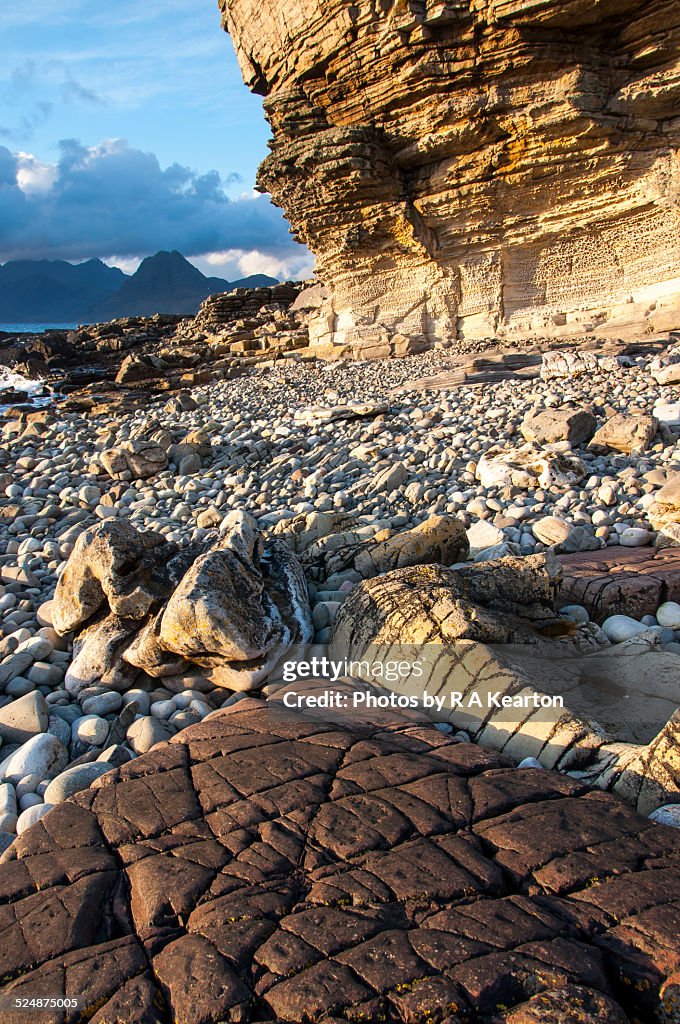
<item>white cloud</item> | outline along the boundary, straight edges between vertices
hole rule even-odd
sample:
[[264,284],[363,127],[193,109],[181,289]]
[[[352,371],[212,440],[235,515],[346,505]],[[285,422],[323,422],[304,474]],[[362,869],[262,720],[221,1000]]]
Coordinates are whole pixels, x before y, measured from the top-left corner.
[[19,188],[26,194],[48,192],[55,184],[57,177],[57,168],[53,165],[42,162],[32,155],[20,151],[17,155],[17,167],[16,180]]
[[141,259],[135,257],[127,259],[112,257],[106,257],[102,261],[111,267],[116,267],[125,273],[130,275],[135,273],[141,263]]
[[263,274],[283,280],[304,279],[311,277],[314,271],[314,260],[306,248],[292,243],[291,251],[283,254],[274,254],[258,249],[245,250],[233,249],[208,253],[190,260],[207,276],[218,276],[231,280],[258,274]]

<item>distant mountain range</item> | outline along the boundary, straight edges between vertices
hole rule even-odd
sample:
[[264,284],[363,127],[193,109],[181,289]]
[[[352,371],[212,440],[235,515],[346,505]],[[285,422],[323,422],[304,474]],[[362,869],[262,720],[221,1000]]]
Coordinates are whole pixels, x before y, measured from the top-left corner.
[[95,259],[75,265],[65,261],[33,260],[10,261],[0,267],[0,322],[25,323],[96,323],[127,316],[161,313],[193,314],[208,295],[243,287],[259,287],[278,283],[276,279],[265,275],[254,275],[231,282],[215,277],[206,277],[177,251],[162,252],[144,259],[135,273],[128,275]]

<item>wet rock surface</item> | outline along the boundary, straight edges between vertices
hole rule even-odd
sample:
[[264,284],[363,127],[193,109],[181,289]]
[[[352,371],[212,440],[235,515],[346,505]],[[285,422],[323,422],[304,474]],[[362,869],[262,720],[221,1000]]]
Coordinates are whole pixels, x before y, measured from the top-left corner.
[[[0,899],[4,933],[1,996],[80,994],[81,1011],[47,1020],[168,1024],[172,1021],[423,1021],[522,1022],[654,1020],[678,966],[677,933],[679,832],[643,819],[616,799],[553,772],[513,768],[503,756],[455,740],[411,718],[349,730],[330,723],[288,719],[246,700],[103,778],[92,789],[56,807],[19,838],[0,864]],[[4,1012],[6,1024],[26,1017]]]

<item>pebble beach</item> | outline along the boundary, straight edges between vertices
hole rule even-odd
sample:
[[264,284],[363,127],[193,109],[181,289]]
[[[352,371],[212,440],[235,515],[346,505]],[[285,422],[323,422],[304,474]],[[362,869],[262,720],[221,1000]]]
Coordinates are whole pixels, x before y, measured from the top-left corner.
[[[658,491],[680,468],[673,386],[660,386],[652,374],[654,355],[606,362],[593,374],[569,374],[553,379],[508,380],[479,386],[417,385],[448,366],[445,351],[382,361],[311,362],[288,359],[163,399],[121,414],[92,416],[53,405],[29,420],[7,417],[3,427],[0,528],[0,777],[0,840],[5,846],[53,805],[112,768],[239,698],[197,674],[165,681],[145,676],[123,694],[96,684],[71,694],[64,682],[72,656],[69,640],[53,630],[50,609],[55,587],[81,531],[103,519],[127,519],[139,532],[156,531],[181,547],[208,541],[227,513],[245,509],[263,529],[301,513],[340,511],[353,516],[360,537],[407,530],[434,515],[455,516],[465,524],[473,560],[558,550],[569,553],[614,546],[639,547],[656,542],[648,513]],[[600,425],[619,415],[646,417],[665,409],[648,446],[630,453],[562,440],[547,447],[580,458],[585,470],[576,484],[517,485],[484,471],[484,460],[527,444],[521,428],[534,415],[568,407],[589,412]],[[205,455],[199,470],[184,474],[171,464],[141,480],[124,468],[112,477],[101,454],[161,429],[174,437],[200,435]],[[668,601],[659,614],[638,620],[621,614],[591,630],[601,643],[618,643],[647,632],[667,651],[680,654],[680,606]],[[316,642],[328,640],[336,611],[359,578],[349,570],[319,587],[309,583]],[[587,612],[578,608],[570,613],[587,622]],[[134,715],[121,715],[134,700]]]

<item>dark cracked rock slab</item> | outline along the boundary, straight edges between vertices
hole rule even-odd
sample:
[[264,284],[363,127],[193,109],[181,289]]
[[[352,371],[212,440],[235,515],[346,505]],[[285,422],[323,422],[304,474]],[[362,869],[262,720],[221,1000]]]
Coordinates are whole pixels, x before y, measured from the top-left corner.
[[561,605],[576,603],[584,605],[588,610],[592,619],[601,624],[609,615],[626,614],[637,618],[654,613],[664,601],[680,601],[680,548],[626,548],[614,546],[595,551],[563,556],[559,558],[564,573],[559,599]]
[[[225,1021],[447,1022],[451,1024],[617,1024],[656,1021],[665,992],[667,1020],[678,995],[680,912],[680,834],[641,818],[615,798],[553,772],[515,769],[499,754],[461,743],[413,719],[350,730],[331,724],[278,718],[257,701],[244,700],[233,709],[181,733],[175,740],[105,776],[90,790],[59,806],[19,838],[0,864],[1,1006],[11,997],[79,996],[79,1010],[36,1014],[42,1024],[81,1020],[99,1024],[207,1024]],[[1,1024],[27,1024],[30,1014],[3,1009]]]

